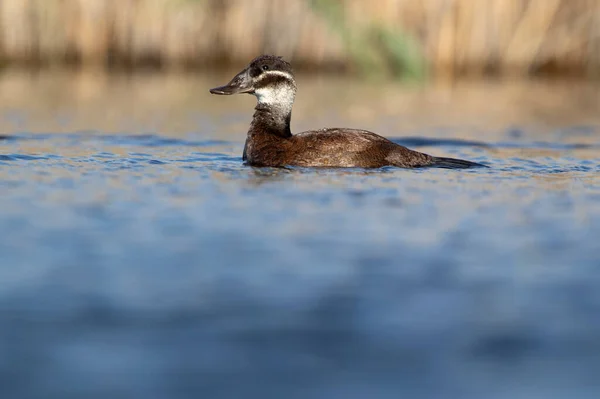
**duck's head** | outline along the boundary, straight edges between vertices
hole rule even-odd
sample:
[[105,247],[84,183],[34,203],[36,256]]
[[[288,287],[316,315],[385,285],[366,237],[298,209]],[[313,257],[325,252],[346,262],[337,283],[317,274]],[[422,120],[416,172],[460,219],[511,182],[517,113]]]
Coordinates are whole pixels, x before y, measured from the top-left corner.
[[293,103],[296,91],[296,86],[293,71],[290,64],[280,57],[269,55],[263,55],[254,59],[245,69],[240,72],[226,85],[210,89],[210,93],[220,95],[227,95],[245,93],[256,95],[259,103],[274,105],[290,105]]

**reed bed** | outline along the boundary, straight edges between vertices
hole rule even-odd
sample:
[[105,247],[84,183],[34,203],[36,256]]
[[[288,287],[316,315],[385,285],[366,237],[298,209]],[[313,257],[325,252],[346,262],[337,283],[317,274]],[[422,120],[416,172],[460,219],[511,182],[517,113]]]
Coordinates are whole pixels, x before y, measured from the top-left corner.
[[446,76],[497,74],[526,75],[542,73],[564,73],[596,76],[600,74],[600,0],[381,0],[375,1],[349,0],[0,0],[0,58],[4,64],[13,63],[37,65],[72,64],[107,67],[152,65],[167,68],[203,67],[227,64],[242,64],[261,52],[276,53],[294,61],[299,67],[344,68],[366,72],[418,75],[426,69],[435,75]]

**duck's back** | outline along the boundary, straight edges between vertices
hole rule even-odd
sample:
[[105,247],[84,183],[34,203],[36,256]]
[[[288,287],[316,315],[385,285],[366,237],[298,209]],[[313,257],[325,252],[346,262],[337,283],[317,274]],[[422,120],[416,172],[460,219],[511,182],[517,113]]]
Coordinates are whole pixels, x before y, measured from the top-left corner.
[[425,154],[410,150],[374,133],[365,130],[341,128],[331,128],[300,133],[289,138],[291,154],[289,165],[312,167],[317,166],[375,168],[392,165],[404,167],[415,167],[432,165],[433,157]]

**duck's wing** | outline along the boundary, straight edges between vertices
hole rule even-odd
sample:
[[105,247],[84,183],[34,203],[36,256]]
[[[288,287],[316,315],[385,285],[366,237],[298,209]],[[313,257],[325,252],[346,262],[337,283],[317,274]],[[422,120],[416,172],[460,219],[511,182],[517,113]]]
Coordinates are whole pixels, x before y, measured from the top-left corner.
[[358,142],[392,142],[384,137],[370,131],[360,129],[338,128],[326,128],[324,129],[306,131],[301,133],[295,134],[297,137],[308,140],[308,139],[318,141],[336,141],[342,143],[346,143],[349,141],[355,140]]
[[410,149],[395,143],[384,137],[366,130],[341,128],[329,128],[304,132],[297,135],[301,140],[322,153],[346,153],[347,157],[339,157],[348,159],[349,164],[353,160],[364,167],[377,167],[389,165],[406,168],[425,167],[432,167],[452,169],[461,169],[486,166],[478,163],[454,158],[436,157]]
[[295,150],[294,164],[305,166],[318,165],[327,166],[372,168],[395,165],[397,160],[402,160],[403,164],[398,166],[410,167],[421,166],[431,163],[429,156],[415,152],[392,142],[384,137],[366,130],[339,128],[324,129],[308,131],[291,136],[292,146]]

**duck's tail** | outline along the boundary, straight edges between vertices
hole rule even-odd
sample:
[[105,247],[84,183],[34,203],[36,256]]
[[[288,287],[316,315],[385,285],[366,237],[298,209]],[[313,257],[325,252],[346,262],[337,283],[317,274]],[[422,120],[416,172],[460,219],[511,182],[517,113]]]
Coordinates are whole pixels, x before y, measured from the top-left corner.
[[483,167],[484,168],[488,168],[488,166],[474,162],[459,159],[442,157],[433,157],[433,163],[429,166],[433,167],[449,169],[462,169]]

